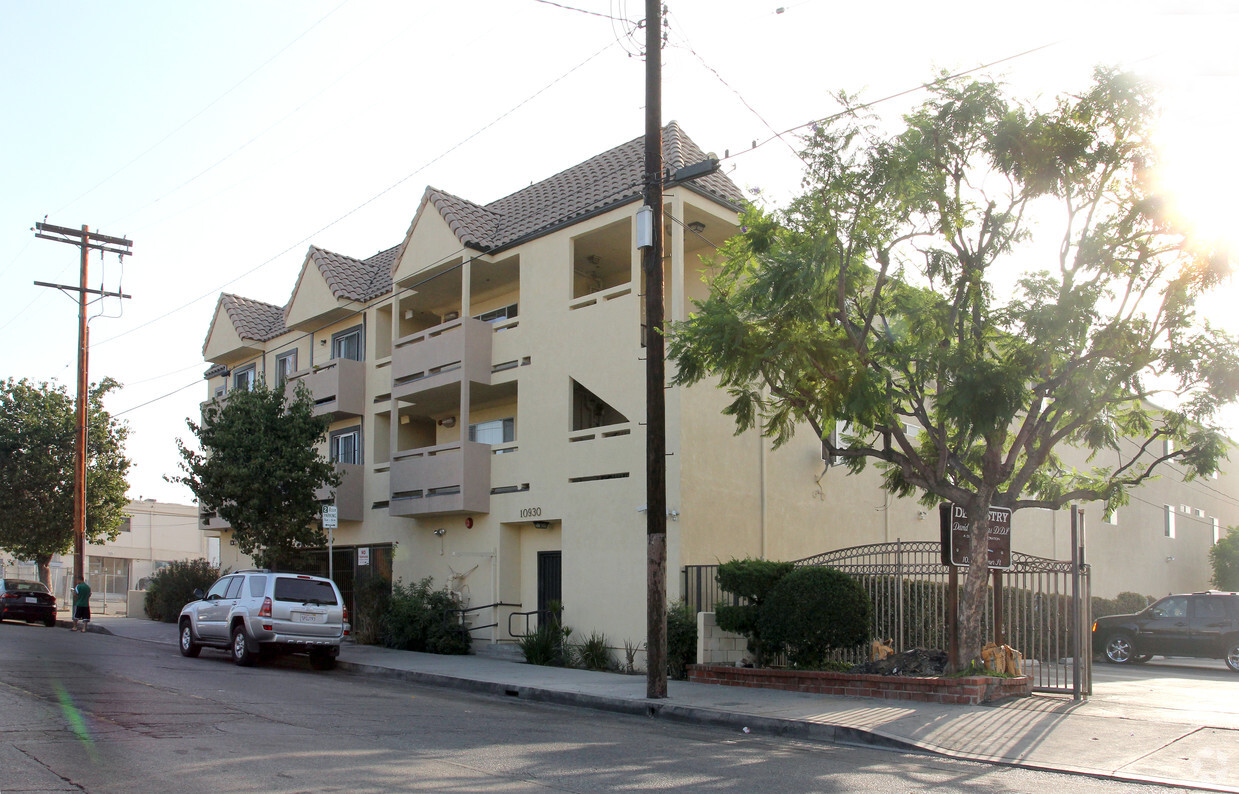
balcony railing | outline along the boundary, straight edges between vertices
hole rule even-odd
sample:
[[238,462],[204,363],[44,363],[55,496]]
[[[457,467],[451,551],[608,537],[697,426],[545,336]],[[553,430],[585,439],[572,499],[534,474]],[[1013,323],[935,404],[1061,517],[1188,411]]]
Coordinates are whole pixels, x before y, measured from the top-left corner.
[[[334,489],[334,502],[337,508],[337,519],[343,521],[361,521],[365,518],[363,495],[364,465],[358,464],[341,463],[337,462],[334,469],[343,476],[340,485]],[[332,488],[325,487],[316,490],[315,498],[320,501],[332,500]]]
[[390,491],[389,514],[399,516],[422,516],[490,512],[491,464],[490,445],[465,441],[396,452],[392,457],[389,472]]
[[365,363],[346,359],[333,359],[325,364],[292,375],[285,385],[286,395],[291,399],[298,383],[304,383],[311,395],[316,415],[331,414],[337,419],[364,415],[365,406]]
[[493,328],[492,324],[469,318],[450,321],[418,333],[396,340],[393,347],[391,371],[393,399],[401,399],[450,383],[466,380],[477,383],[490,384],[490,378]]

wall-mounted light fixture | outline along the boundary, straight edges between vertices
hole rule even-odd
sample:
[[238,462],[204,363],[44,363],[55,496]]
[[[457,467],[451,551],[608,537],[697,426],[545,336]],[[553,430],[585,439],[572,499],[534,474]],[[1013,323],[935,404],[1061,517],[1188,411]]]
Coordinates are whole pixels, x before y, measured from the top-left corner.
[[547,521],[534,521],[533,524],[534,528],[539,529],[547,529],[551,527],[551,522]]
[[438,425],[447,428],[453,428],[456,424],[456,416],[448,416],[438,420]]
[[1175,561],[1176,558],[1173,556],[1168,556],[1166,557],[1165,558],[1165,562],[1169,563]]
[[444,536],[446,532],[446,528],[438,528],[433,531],[433,535],[440,537]]
[[324,347],[327,345],[327,340],[327,338],[320,339],[319,344]]
[[687,228],[692,232],[696,234],[700,234],[704,231],[706,227],[704,223],[699,221],[694,221],[687,224]]
[[401,415],[398,422],[402,425],[406,425],[410,423],[411,417],[407,415]]

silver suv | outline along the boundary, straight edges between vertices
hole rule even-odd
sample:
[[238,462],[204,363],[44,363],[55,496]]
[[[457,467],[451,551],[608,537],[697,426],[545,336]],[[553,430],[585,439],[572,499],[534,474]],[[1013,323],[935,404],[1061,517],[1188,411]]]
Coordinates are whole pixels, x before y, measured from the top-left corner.
[[334,668],[342,639],[349,634],[348,615],[339,590],[332,580],[314,576],[255,569],[233,572],[217,580],[204,595],[200,589],[193,592],[197,600],[186,605],[178,616],[180,654],[196,658],[204,646],[228,650],[237,665],[251,666],[261,654],[308,653],[312,668],[325,670]]

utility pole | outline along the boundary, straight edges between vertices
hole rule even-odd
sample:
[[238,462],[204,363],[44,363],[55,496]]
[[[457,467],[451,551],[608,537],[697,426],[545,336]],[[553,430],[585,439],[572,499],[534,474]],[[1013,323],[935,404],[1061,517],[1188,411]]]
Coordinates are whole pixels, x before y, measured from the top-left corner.
[[59,289],[66,292],[76,292],[79,306],[78,331],[78,349],[74,497],[74,580],[86,575],[85,556],[87,443],[88,351],[87,294],[125,298],[131,296],[117,292],[108,292],[87,288],[89,250],[93,248],[103,253],[115,253],[123,257],[132,253],[132,242],[126,239],[90,233],[88,226],[84,225],[78,230],[38,222],[35,226],[36,237],[75,245],[80,248],[80,278],[78,287],[35,281],[34,285]]
[[663,264],[663,172],[661,114],[661,88],[662,0],[646,0],[645,43],[646,110],[645,117],[645,178],[643,222],[639,222],[638,244],[642,246],[645,281],[646,314],[647,532],[647,698],[667,698],[666,569],[667,563],[666,522],[666,481],[665,378]]

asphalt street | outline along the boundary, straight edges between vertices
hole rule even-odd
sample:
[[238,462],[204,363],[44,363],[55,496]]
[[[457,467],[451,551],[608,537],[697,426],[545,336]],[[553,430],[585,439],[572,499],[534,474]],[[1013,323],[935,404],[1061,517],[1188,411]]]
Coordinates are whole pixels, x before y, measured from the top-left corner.
[[206,651],[197,659],[180,658],[174,646],[109,635],[0,623],[0,708],[6,740],[0,746],[0,791],[156,792],[457,790],[461,791],[758,790],[803,791],[1134,791],[1134,784],[915,754],[748,734],[724,726],[704,726],[468,693],[340,670],[328,673],[311,671],[306,660],[295,656],[253,668],[237,668],[222,654]]

